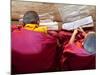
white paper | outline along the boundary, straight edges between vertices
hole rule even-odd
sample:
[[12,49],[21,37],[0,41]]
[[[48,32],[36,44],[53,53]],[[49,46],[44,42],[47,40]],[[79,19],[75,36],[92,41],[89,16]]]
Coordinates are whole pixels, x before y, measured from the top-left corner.
[[[91,27],[87,24],[93,23],[93,21],[92,16],[88,16],[88,17],[83,18],[79,20],[73,22],[65,23],[62,25],[62,29],[71,30],[75,29],[81,26],[81,27]],[[90,25],[93,26],[93,25],[94,24]],[[87,26],[87,25],[88,25],[89,26]]]
[[45,25],[47,26],[52,25],[50,26],[54,25],[58,25],[58,23],[56,22],[47,22],[45,23],[40,23],[40,25]]
[[46,23],[40,23],[40,26],[47,26],[48,28],[48,30],[58,30],[58,23],[56,22],[48,22]]

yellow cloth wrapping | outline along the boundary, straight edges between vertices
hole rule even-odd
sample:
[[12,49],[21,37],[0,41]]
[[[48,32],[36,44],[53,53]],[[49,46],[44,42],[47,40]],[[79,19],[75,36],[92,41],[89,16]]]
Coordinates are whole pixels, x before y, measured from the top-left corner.
[[28,30],[30,30],[40,32],[47,33],[47,26],[39,26],[36,24],[26,24],[24,28]]

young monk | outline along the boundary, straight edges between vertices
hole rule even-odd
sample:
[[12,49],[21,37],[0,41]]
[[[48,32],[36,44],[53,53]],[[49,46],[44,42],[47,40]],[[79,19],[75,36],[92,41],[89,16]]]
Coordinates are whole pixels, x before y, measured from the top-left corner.
[[[39,23],[40,22],[38,14],[34,11],[28,11],[24,14],[23,19],[23,28],[28,30],[40,32],[47,33],[47,27],[45,26],[41,26],[40,28]],[[19,27],[19,26],[18,25],[18,27]]]
[[47,31],[47,27],[44,26],[40,27],[39,24],[39,18],[38,14],[34,11],[29,11],[25,13],[23,17],[23,26],[18,28],[18,27],[12,31],[11,40],[12,40],[11,45],[12,43],[12,73],[18,74],[21,73],[26,73],[43,72],[50,71],[54,69],[55,57],[57,43],[57,39],[53,36],[48,35]]
[[[68,70],[80,70],[84,69],[82,70],[87,69],[94,69],[95,67],[95,54],[96,46],[95,48],[96,44],[96,40],[95,33],[93,32],[89,32],[88,34],[85,32],[84,31],[82,28],[78,28],[80,29],[75,29],[68,43],[68,44],[65,45],[64,48],[63,54],[61,62],[63,66],[63,68],[61,69]],[[78,38],[76,38],[78,33],[78,31],[82,32],[82,36],[81,34],[82,37]]]
[[27,11],[24,15],[22,21],[20,22],[23,22],[23,26],[19,25],[15,26],[17,25],[13,26],[12,27],[12,32],[14,30],[18,30],[22,27],[27,30],[29,30],[43,33],[48,33],[48,34],[53,36],[56,37],[57,37],[57,32],[55,31],[49,30],[48,32],[48,27],[46,26],[39,26],[40,21],[39,18],[38,14],[34,11]]

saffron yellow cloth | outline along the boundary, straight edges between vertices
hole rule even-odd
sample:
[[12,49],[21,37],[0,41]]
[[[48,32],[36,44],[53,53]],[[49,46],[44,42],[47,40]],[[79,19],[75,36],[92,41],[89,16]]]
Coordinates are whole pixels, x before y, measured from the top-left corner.
[[47,33],[47,26],[39,26],[36,24],[26,24],[24,28],[28,30],[30,30],[40,32]]

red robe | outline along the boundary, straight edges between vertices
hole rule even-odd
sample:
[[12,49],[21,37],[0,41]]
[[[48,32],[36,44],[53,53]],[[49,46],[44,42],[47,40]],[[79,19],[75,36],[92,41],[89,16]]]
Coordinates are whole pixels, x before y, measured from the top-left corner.
[[40,72],[44,72],[52,70],[54,67],[55,56],[56,50],[56,38],[53,37],[43,33],[32,31],[21,28],[19,30],[17,29],[16,31],[16,28],[13,32],[12,30],[11,36],[11,40],[12,56],[12,73],[27,73]]

